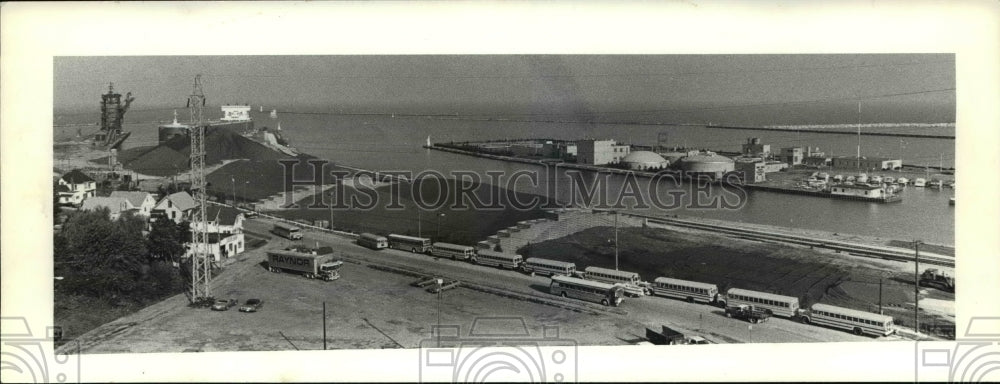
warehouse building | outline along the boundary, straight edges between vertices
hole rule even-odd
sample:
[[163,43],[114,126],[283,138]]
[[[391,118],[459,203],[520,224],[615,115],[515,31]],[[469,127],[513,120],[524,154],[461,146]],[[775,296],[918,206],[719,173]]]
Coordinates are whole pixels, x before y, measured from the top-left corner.
[[620,163],[622,159],[630,153],[630,146],[626,145],[621,145],[612,140],[580,140],[576,142],[577,150],[577,163],[583,164],[596,165],[616,164]]
[[902,163],[901,159],[878,158],[861,157],[843,156],[833,158],[832,163],[833,168],[847,169],[874,170],[897,170],[902,167]]

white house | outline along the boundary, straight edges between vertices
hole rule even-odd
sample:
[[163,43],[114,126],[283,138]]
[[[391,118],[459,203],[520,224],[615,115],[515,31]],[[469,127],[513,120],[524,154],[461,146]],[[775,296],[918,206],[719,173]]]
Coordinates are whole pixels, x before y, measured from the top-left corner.
[[172,220],[176,223],[180,223],[189,217],[190,214],[197,206],[193,198],[186,192],[181,191],[167,196],[160,200],[151,211],[151,219],[155,220],[161,218],[166,218]]
[[[232,257],[244,252],[245,248],[244,233],[230,234],[208,233],[208,251],[215,262],[219,262],[227,258]],[[191,257],[196,249],[190,240],[185,245],[186,251],[184,257]]]
[[156,201],[154,196],[148,192],[134,191],[113,191],[110,196],[113,198],[123,198],[129,201],[133,208],[137,209],[137,214],[146,218],[150,216],[152,211],[156,205]]
[[96,196],[96,182],[90,177],[79,170],[73,170],[63,175],[58,181],[57,192],[59,204],[64,205],[69,205],[80,206],[86,198]]
[[85,199],[80,208],[83,211],[92,211],[101,208],[107,208],[110,212],[110,219],[114,221],[118,219],[123,213],[136,210],[128,200],[120,197],[95,197],[97,196]]
[[[243,213],[234,208],[226,206],[208,205],[207,210],[207,232],[211,233],[234,234],[243,232],[243,223],[245,219]],[[192,230],[200,229],[200,223],[192,222],[191,226]],[[191,213],[193,218],[200,211],[196,208]]]

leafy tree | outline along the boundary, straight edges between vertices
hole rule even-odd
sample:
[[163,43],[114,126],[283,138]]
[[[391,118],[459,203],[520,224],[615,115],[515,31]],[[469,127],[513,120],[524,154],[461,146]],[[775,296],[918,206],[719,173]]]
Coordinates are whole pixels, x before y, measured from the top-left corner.
[[149,233],[146,240],[151,260],[175,261],[179,256],[183,255],[184,251],[183,241],[180,235],[180,227],[170,220],[162,219],[153,222]]
[[148,253],[142,232],[143,224],[142,220],[129,214],[124,215],[116,221],[110,221],[110,213],[106,208],[93,211],[81,211],[70,216],[55,240],[56,250],[54,257],[56,264],[56,273],[65,278],[63,286],[76,293],[86,294],[97,297],[116,298],[133,290],[137,285],[146,265],[146,258]]

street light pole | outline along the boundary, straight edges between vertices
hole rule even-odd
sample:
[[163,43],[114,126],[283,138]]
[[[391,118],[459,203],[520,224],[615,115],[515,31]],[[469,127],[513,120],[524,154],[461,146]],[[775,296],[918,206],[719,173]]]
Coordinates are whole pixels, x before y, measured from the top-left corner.
[[233,206],[235,206],[236,202],[236,195],[235,180],[235,176],[231,176],[233,192],[232,196],[233,202]]
[[418,237],[422,237],[422,226],[421,211],[419,205],[418,208]]
[[437,218],[437,222],[436,235],[438,241],[441,241],[440,231],[441,217],[444,217],[445,215],[444,213],[440,213]]

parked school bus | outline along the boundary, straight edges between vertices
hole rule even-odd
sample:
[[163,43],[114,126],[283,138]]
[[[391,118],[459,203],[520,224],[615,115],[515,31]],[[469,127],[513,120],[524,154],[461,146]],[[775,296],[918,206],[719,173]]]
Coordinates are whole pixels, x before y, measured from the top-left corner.
[[471,261],[476,264],[496,266],[500,268],[515,269],[521,268],[521,265],[523,260],[521,255],[504,253],[487,250],[481,250],[471,258]]
[[357,243],[362,246],[372,249],[377,250],[383,249],[388,247],[388,240],[386,237],[373,234],[369,233],[362,233],[358,238]]
[[299,227],[287,224],[281,223],[275,223],[273,228],[271,232],[276,235],[292,240],[298,240],[302,239],[302,235],[301,231]]
[[387,238],[389,248],[413,252],[414,253],[427,253],[431,248],[431,240],[427,238],[409,236],[394,234],[390,234]]
[[620,305],[623,300],[624,293],[622,287],[610,284],[566,276],[556,275],[551,278],[550,289],[550,293],[561,296],[601,303],[606,306],[611,305],[616,306]]
[[527,273],[547,275],[561,275],[570,276],[574,275],[576,271],[576,267],[574,263],[551,260],[539,258],[527,258],[522,264],[522,269]]
[[676,298],[692,302],[700,302],[708,304],[719,304],[721,296],[717,287],[715,284],[704,283],[664,277],[657,277],[650,286],[652,293],[657,295]]
[[728,306],[736,306],[742,304],[751,305],[757,308],[768,311],[774,315],[791,318],[797,314],[800,307],[798,298],[787,296],[735,288],[732,288],[727,291],[725,302]]
[[651,293],[648,287],[648,283],[642,282],[638,273],[590,266],[585,269],[583,274],[586,279],[620,285],[624,288],[625,293],[635,296],[643,296]]
[[812,305],[810,310],[802,310],[799,314],[800,321],[807,324],[813,324],[848,330],[857,335],[870,334],[876,336],[887,336],[893,334],[896,330],[893,324],[893,317],[829,305],[817,303]]
[[475,253],[475,248],[468,246],[439,242],[438,242],[433,244],[431,250],[431,254],[436,257],[450,258],[454,260],[469,260]]

